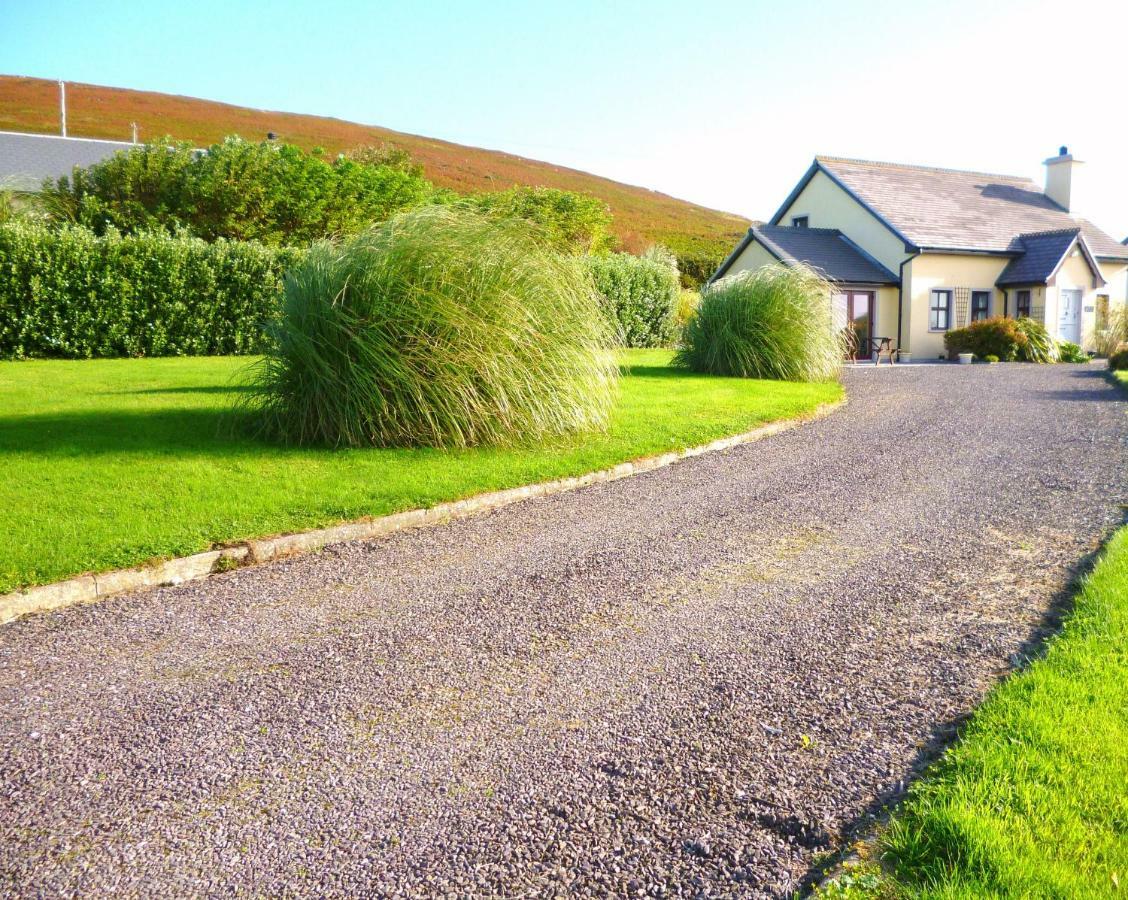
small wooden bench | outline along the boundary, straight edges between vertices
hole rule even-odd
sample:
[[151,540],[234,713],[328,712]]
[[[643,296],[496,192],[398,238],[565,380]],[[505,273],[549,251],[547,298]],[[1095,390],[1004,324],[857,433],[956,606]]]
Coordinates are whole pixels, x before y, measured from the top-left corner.
[[893,339],[889,337],[875,337],[870,339],[871,352],[875,365],[880,365],[881,359],[883,355],[887,357],[890,365],[895,364],[897,356],[903,351],[893,346]]

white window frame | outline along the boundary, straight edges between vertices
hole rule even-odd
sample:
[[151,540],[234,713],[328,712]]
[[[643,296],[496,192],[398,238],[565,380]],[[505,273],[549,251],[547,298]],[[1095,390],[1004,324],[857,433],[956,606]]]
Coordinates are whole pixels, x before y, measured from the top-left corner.
[[[809,215],[796,215],[791,217],[792,227],[799,228],[809,228]],[[801,220],[803,224],[798,224]]]
[[[951,330],[953,313],[955,289],[950,287],[939,287],[930,289],[929,297],[928,320],[928,329],[930,333],[942,333]],[[933,311],[932,298],[937,293],[947,293],[947,304],[946,325],[942,328],[933,326]]]

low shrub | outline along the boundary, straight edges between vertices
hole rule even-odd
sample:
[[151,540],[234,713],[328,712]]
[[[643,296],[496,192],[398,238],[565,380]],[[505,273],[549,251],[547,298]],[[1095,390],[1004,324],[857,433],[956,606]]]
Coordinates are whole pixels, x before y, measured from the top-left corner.
[[1000,359],[997,355],[993,354],[988,354],[983,357],[984,362],[991,364],[1000,362]]
[[1115,351],[1109,358],[1108,363],[1110,370],[1117,371],[1128,370],[1128,348]]
[[665,261],[619,253],[586,257],[586,263],[602,299],[604,311],[619,331],[622,343],[629,347],[657,347],[670,345],[676,333],[679,296],[678,272]]
[[690,318],[683,335],[683,344],[674,361],[693,370],[712,374],[800,381],[827,380],[839,373],[844,351],[843,340],[834,327],[831,306],[831,285],[807,267],[770,266],[722,279],[705,289],[695,315]]
[[1026,361],[1038,363],[1051,363],[1057,361],[1057,353],[1056,342],[1049,334],[1044,324],[1028,317],[1022,317],[1014,320],[1019,331],[1025,339],[1019,350],[1019,358]]
[[247,402],[265,433],[287,443],[356,446],[465,446],[541,438],[606,425],[613,402],[618,371],[612,351],[613,334],[582,264],[530,238],[527,225],[482,215],[466,208],[436,206],[405,213],[341,246],[321,242],[286,277],[281,316],[271,328],[272,347],[257,368],[254,391]]
[[51,357],[72,358],[260,353],[266,346],[262,325],[276,313],[284,270],[301,256],[300,251],[265,247],[257,243],[201,240],[157,234],[100,237],[80,226],[45,227],[33,223],[14,221],[0,226],[0,358]]
[[960,353],[972,353],[981,359],[991,355],[1004,360],[1012,360],[1017,359],[1026,340],[1013,319],[998,317],[972,323],[965,327],[951,330],[944,334],[944,342],[950,356],[954,357]]
[[1070,363],[1088,363],[1090,359],[1089,355],[1076,343],[1065,341],[1057,341],[1057,352],[1058,358],[1061,362]]

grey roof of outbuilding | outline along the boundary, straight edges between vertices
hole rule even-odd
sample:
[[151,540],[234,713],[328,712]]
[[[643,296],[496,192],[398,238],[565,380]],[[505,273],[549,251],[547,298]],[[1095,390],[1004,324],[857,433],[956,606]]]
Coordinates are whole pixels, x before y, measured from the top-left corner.
[[0,132],[0,187],[21,191],[38,191],[46,178],[56,179],[70,174],[75,167],[87,167],[110,157],[115,153],[136,146],[128,142],[124,142],[9,132]]
[[761,225],[750,228],[744,240],[722,265],[713,279],[722,277],[736,259],[751,242],[756,241],[773,256],[788,265],[804,264],[818,271],[831,281],[842,283],[865,284],[898,284],[897,276],[868,254],[838,230],[828,229]]
[[1076,244],[1080,246],[1092,269],[1098,270],[1087,242],[1079,226],[1075,228],[1021,235],[1018,240],[1024,252],[1009,263],[996,281],[999,286],[1046,283]]
[[1033,180],[1022,177],[819,156],[770,223],[776,225],[805,185],[820,169],[885,223],[890,230],[913,249],[971,250],[1004,253],[1021,252],[1020,235],[1076,227],[1080,228],[1096,257],[1128,259],[1128,248],[1086,220],[1074,216],[1053,202]]

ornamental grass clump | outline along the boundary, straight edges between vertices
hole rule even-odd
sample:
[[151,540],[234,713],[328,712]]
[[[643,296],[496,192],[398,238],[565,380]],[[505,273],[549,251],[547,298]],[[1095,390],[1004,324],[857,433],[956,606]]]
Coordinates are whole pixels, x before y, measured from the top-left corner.
[[1015,324],[1024,339],[1019,349],[1019,358],[1028,362],[1041,363],[1053,363],[1058,361],[1057,343],[1049,334],[1044,324],[1030,317],[1020,317],[1015,320]]
[[402,214],[342,245],[318,243],[286,278],[281,317],[270,329],[275,345],[260,364],[249,404],[266,434],[285,443],[342,446],[429,446],[454,447],[531,441],[606,426],[614,400],[618,372],[613,355],[613,337],[589,278],[577,261],[558,255],[531,236],[527,224],[493,219],[463,208],[428,207]]
[[682,346],[674,362],[695,371],[719,375],[799,381],[831,380],[838,374],[845,350],[841,332],[834,326],[831,303],[832,287],[827,281],[806,267],[769,266],[720,280],[704,290],[699,306],[685,327]]

